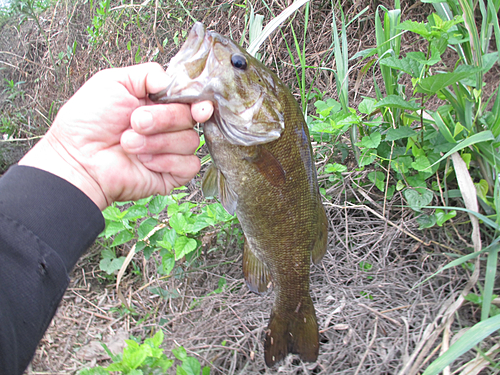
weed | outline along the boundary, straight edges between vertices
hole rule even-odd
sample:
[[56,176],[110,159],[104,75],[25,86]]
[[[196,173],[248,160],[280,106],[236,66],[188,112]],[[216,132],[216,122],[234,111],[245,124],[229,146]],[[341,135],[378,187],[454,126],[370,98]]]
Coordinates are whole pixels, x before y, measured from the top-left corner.
[[[174,360],[168,358],[160,347],[163,341],[164,337],[163,331],[160,330],[151,338],[146,339],[142,345],[135,340],[126,340],[127,345],[121,354],[114,354],[109,350],[105,344],[101,343],[106,352],[110,356],[112,363],[106,367],[99,366],[89,369],[85,369],[78,372],[79,375],[106,375],[112,373],[117,373],[125,375],[151,375],[165,373],[174,364]],[[183,347],[179,347],[171,351],[174,355],[183,364],[176,366],[177,374],[184,375],[203,375],[210,375],[210,368],[206,365],[202,370],[200,363],[196,358],[188,356],[186,351]]]
[[[104,30],[103,30],[105,22],[109,14],[110,0],[100,0],[98,4],[95,7],[95,14],[92,19],[92,25],[87,27],[87,31],[90,37],[89,42],[94,48],[98,46],[102,43],[104,36]],[[94,9],[94,4],[93,0],[91,0],[90,3],[91,10]]]
[[[116,203],[102,212],[106,221],[106,227],[101,236],[107,240],[107,244],[101,254],[100,269],[109,274],[113,274],[122,267],[125,258],[116,256],[115,248],[132,240],[136,240],[136,252],[142,251],[147,260],[157,250],[163,260],[158,267],[158,274],[167,275],[171,273],[177,261],[186,257],[189,263],[196,259],[201,243],[197,238],[203,229],[224,223],[231,223],[235,218],[226,212],[220,203],[201,205],[189,202],[180,202],[188,193],[181,192],[168,196],[152,196],[136,202]],[[167,219],[160,219],[160,214],[167,208]],[[120,210],[119,206],[124,207],[127,203],[127,208]]]
[[5,81],[6,86],[3,91],[3,93],[7,95],[7,101],[12,102],[17,98],[20,97],[23,101],[24,99],[24,90],[23,90],[19,87],[26,82],[25,81],[21,81],[15,82],[13,80],[9,80],[4,78],[4,83]]

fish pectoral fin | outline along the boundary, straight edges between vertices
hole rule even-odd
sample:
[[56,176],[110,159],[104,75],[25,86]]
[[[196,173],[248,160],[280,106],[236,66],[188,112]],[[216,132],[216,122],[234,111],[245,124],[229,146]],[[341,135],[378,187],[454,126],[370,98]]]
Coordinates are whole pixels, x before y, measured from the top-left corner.
[[243,271],[246,283],[249,289],[256,294],[263,294],[272,288],[272,279],[268,268],[262,261],[258,259],[254,252],[252,251],[245,237],[243,260]]
[[215,165],[211,164],[207,170],[204,175],[201,183],[201,187],[203,194],[205,198],[215,197],[219,194],[218,183],[218,177],[219,171]]
[[282,186],[286,181],[286,173],[282,165],[278,159],[264,146],[257,146],[256,152],[252,155],[244,159],[253,164],[262,176],[263,175],[270,184],[276,187]]
[[298,305],[295,311],[282,312],[278,309],[273,309],[266,332],[264,347],[265,362],[268,367],[271,367],[286,357],[288,353],[298,354],[303,361],[309,362],[313,362],[317,360],[319,349],[319,336],[317,323],[313,304],[311,298],[307,295],[307,300],[303,297],[303,302]]
[[218,171],[218,182],[219,198],[221,203],[226,210],[230,215],[234,215],[237,207],[238,196],[233,190],[227,182],[222,172]]
[[219,196],[221,203],[229,214],[234,215],[237,205],[237,195],[230,187],[221,171],[212,163],[204,174],[201,186],[203,194],[206,198]]
[[311,257],[314,264],[317,264],[322,258],[325,254],[327,249],[328,229],[328,221],[325,210],[319,198],[319,204],[318,208],[319,212],[319,219],[317,225],[317,238],[315,242],[311,253]]

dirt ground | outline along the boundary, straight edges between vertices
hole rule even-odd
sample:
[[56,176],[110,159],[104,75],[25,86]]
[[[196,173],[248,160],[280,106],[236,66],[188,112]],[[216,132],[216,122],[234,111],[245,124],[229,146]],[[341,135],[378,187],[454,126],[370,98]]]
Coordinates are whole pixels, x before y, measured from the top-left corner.
[[[272,304],[272,294],[260,297],[249,292],[243,281],[241,244],[234,238],[209,232],[204,239],[218,251],[205,251],[197,267],[181,267],[169,278],[160,278],[156,272],[155,257],[147,261],[138,253],[132,261],[141,273],[128,272],[120,286],[134,312],[126,311],[117,297],[113,281],[108,280],[99,269],[100,248],[97,243],[79,262],[72,275],[72,282],[26,374],[75,374],[79,369],[105,363],[108,359],[99,343],[104,341],[114,353],[122,351],[124,340],[130,335],[146,338],[161,328],[165,333],[164,347],[169,350],[180,344],[204,366],[209,365],[215,374],[418,374],[438,355],[448,336],[474,324],[479,318],[478,308],[470,304],[454,305],[471,276],[467,269],[460,267],[448,270],[421,284],[456,255],[467,252],[470,247],[468,217],[460,214],[443,228],[420,231],[411,211],[404,207],[403,197],[397,194],[388,202],[372,187],[359,187],[358,182],[368,174],[351,168],[343,176],[343,182],[333,185],[320,176],[320,184],[332,198],[324,202],[330,223],[327,254],[321,262],[311,267],[311,290],[320,329],[320,349],[317,363],[304,363],[291,355],[278,368],[266,369],[263,357],[263,338]],[[94,16],[87,1],[61,0],[39,17],[50,42],[50,51],[59,63],[53,66],[46,41],[32,20],[4,23],[0,31],[0,80],[19,82],[23,94],[9,99],[10,91],[3,91],[0,96],[3,117],[8,116],[18,127],[9,148],[19,148],[18,157],[31,147],[47,129],[60,106],[95,72],[103,68],[126,66],[138,62],[136,52],[140,46],[139,62],[156,60],[164,65],[176,51],[175,35],[188,30],[192,22],[177,2],[167,2],[160,7],[150,3],[111,4],[111,13],[99,30],[105,35],[97,46],[90,45],[87,30]],[[202,21],[210,28],[239,40],[244,26],[244,10],[231,1],[219,2],[197,2],[196,10],[189,8],[191,16]],[[308,27],[307,64],[318,67],[331,51],[331,3],[314,0]],[[370,10],[348,28],[350,55],[375,45],[374,14],[378,5],[392,6],[390,1],[344,1],[343,8],[348,20],[367,6]],[[292,41],[288,26],[282,35],[275,33],[265,45],[266,64],[278,71],[281,78],[297,93],[296,80],[284,40]],[[364,96],[374,96],[372,76],[357,80],[363,63],[352,60],[350,100],[353,107]],[[330,97],[336,97],[333,74],[324,71],[317,76],[310,69],[306,80]],[[409,0],[404,4],[403,19],[423,20],[431,11],[431,5]],[[303,35],[304,13],[299,11],[292,22],[300,39]],[[193,200],[202,200],[197,181],[189,187]],[[331,150],[330,157],[318,157],[318,168],[337,157],[337,151]],[[154,286],[173,292],[165,299],[151,292]],[[76,42],[75,53],[65,59],[57,57]],[[272,11],[277,13],[287,5],[286,0],[272,3]],[[216,289],[222,276],[227,282],[221,293],[207,295]],[[418,48],[416,41],[405,39],[404,51]],[[269,11],[260,4],[254,4],[256,12],[271,17]],[[474,356],[466,353],[452,368],[457,368]],[[17,158],[1,159],[4,169]],[[126,255],[133,244],[127,244],[119,250]],[[498,69],[491,79],[498,84]],[[2,141],[3,155],[8,144]],[[169,41],[161,52],[165,38]]]

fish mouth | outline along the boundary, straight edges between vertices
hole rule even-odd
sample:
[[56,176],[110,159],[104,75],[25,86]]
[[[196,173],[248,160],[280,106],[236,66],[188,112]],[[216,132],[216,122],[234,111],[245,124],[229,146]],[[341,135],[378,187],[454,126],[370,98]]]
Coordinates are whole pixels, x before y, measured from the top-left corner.
[[207,92],[204,89],[206,77],[210,76],[210,71],[207,71],[207,61],[212,51],[214,43],[218,42],[224,44],[228,43],[227,39],[212,31],[207,31],[205,25],[197,21],[192,28],[186,41],[176,55],[172,58],[165,73],[170,77],[170,82],[166,88],[157,93],[148,95],[154,103],[191,103],[206,100],[214,100],[214,96],[213,92]]

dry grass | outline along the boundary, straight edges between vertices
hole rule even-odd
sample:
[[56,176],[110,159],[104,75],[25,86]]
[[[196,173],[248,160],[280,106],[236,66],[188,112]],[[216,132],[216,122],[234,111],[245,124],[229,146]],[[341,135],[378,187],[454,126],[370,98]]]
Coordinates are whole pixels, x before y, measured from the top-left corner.
[[[419,232],[411,211],[402,207],[402,197],[397,195],[388,203],[373,190],[357,186],[367,173],[352,170],[344,174],[344,181],[332,187],[320,178],[332,199],[325,203],[330,221],[328,253],[320,264],[312,267],[311,288],[321,332],[320,354],[317,363],[306,364],[291,355],[276,371],[286,374],[397,374],[424,343],[430,343],[429,350],[417,363],[415,373],[440,351],[440,339],[430,342],[429,334],[442,331],[443,324],[450,322],[453,331],[473,324],[478,318],[473,306],[461,307],[454,322],[439,320],[471,277],[466,270],[458,268],[444,272],[427,283],[417,285],[451,259],[446,253],[462,253],[468,246],[468,218],[457,216],[448,227],[433,231]],[[97,342],[104,341],[117,353],[123,348],[123,339],[133,335],[144,338],[161,328],[165,331],[165,348],[169,350],[181,344],[204,365],[210,365],[214,374],[263,374],[277,372],[264,367],[262,339],[272,303],[272,295],[260,297],[248,292],[242,277],[240,247],[235,239],[208,233],[204,239],[220,250],[204,254],[197,265],[188,269],[182,265],[171,278],[158,277],[154,256],[147,262],[140,253],[132,260],[141,274],[129,271],[122,282],[122,289],[134,312],[124,310],[115,293],[113,282],[105,278],[99,270],[100,249],[97,245],[81,259],[74,271],[71,285],[26,374],[73,374],[81,368],[103,363],[108,359]],[[95,13],[88,2],[80,0],[60,0],[40,17],[41,25],[49,36],[51,52],[56,58],[76,41],[76,53],[55,67],[51,66],[47,44],[34,22],[28,20],[19,25],[14,19],[1,27],[0,38],[0,80],[25,81],[19,86],[25,94],[8,101],[8,93],[0,92],[2,117],[11,119],[16,126],[16,143],[27,149],[46,131],[59,107],[94,73],[101,69],[135,64],[138,47],[140,62],[156,60],[165,65],[177,49],[174,36],[189,29],[191,20],[177,2],[112,4],[110,14],[101,28],[98,43],[89,44],[87,29]],[[307,37],[307,65],[318,66],[330,54],[332,9],[329,1],[313,1]],[[231,2],[198,2],[191,15],[221,33],[240,40],[244,26],[244,10]],[[391,8],[390,1],[356,0],[342,3],[348,18],[368,5],[371,10],[348,29],[350,55],[375,45],[373,21],[375,7],[380,2]],[[281,34],[275,33],[265,45],[266,61],[297,94],[295,73],[284,42],[293,40],[287,26]],[[350,81],[357,86],[349,95],[354,104],[364,96],[373,96],[372,76],[357,77],[361,66],[354,63]],[[333,73],[308,70],[307,81],[331,98],[336,96]],[[409,1],[403,11],[404,17],[419,20],[429,13],[431,4]],[[152,293],[150,287],[165,288],[176,295],[166,299]],[[299,12],[293,21],[297,36],[302,37],[303,13]],[[222,293],[207,295],[215,290],[221,277],[226,277],[227,284]],[[285,0],[272,2],[275,15],[288,4]],[[270,12],[259,2],[254,10],[270,19]],[[414,41],[405,39],[404,48],[411,49]],[[324,165],[333,154],[333,150],[319,162]],[[334,69],[334,60],[325,63]],[[126,245],[121,251],[126,255],[129,249]]]

